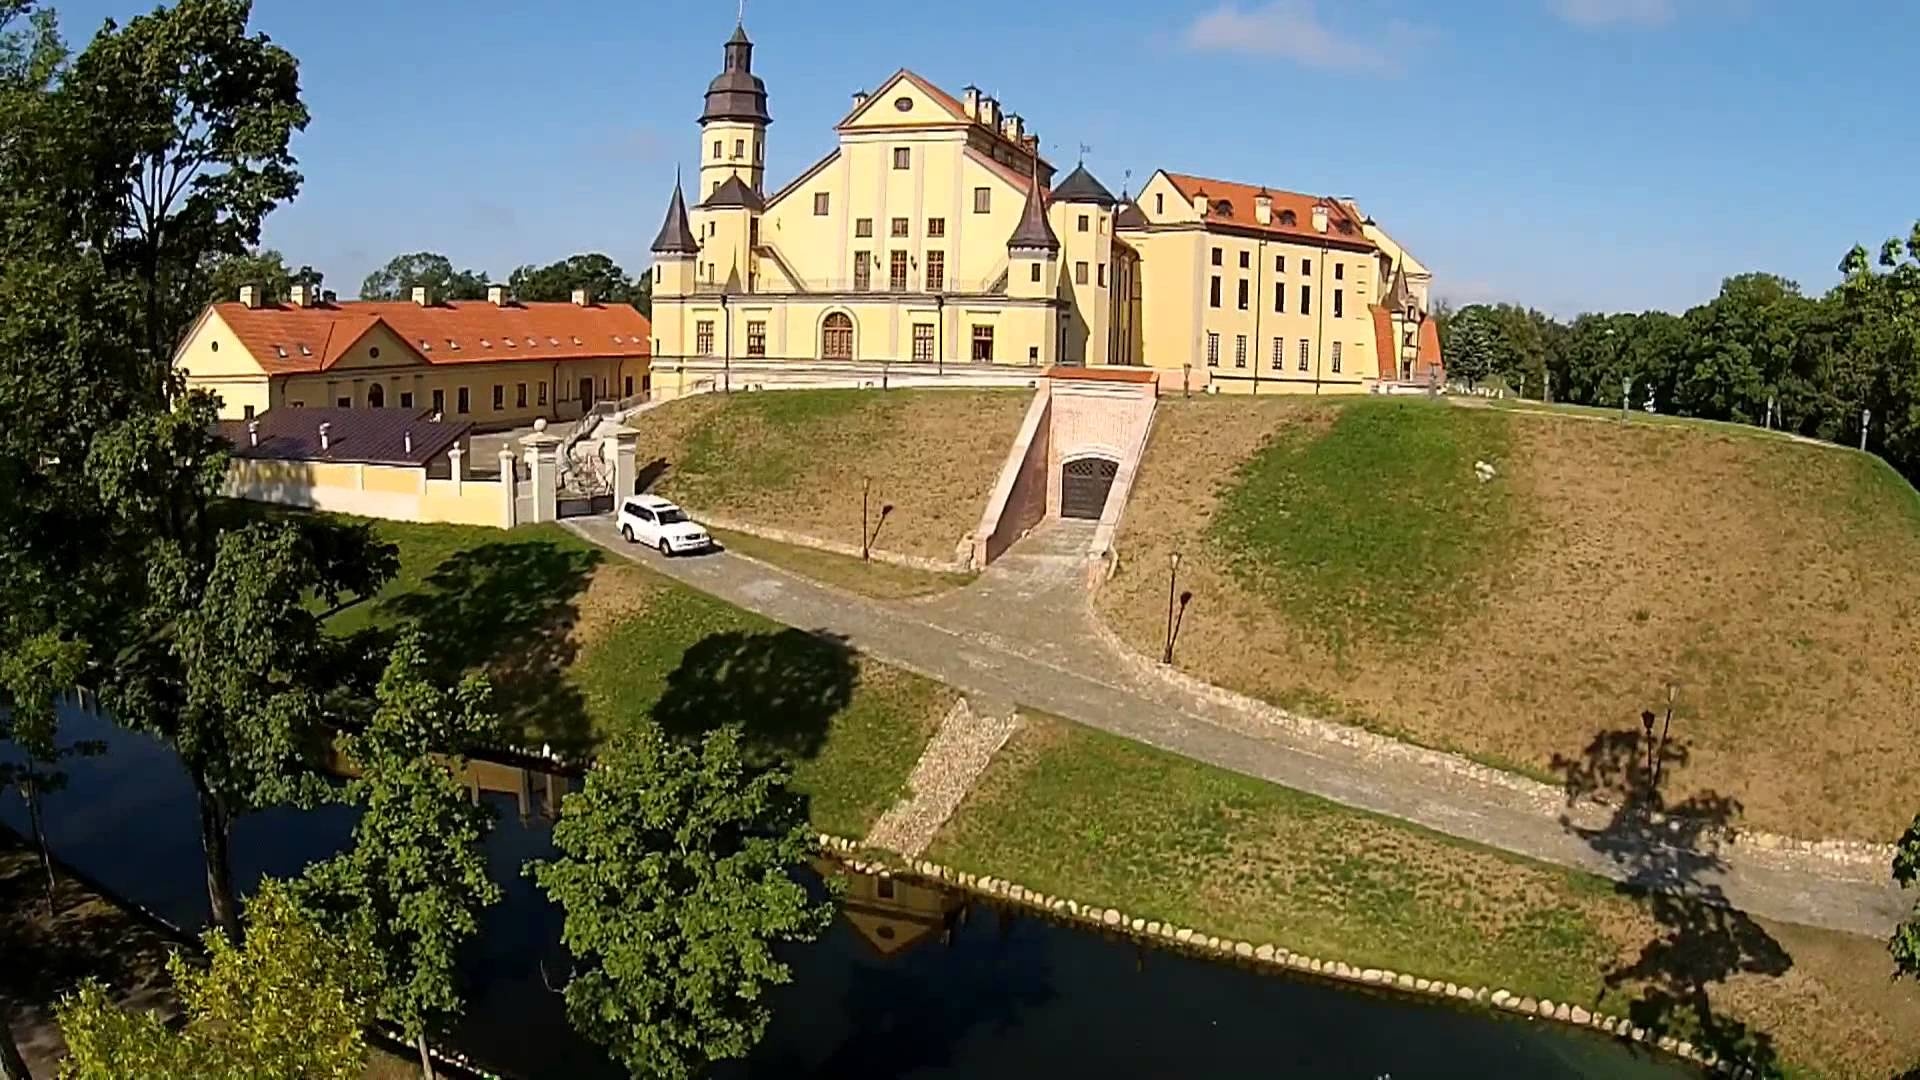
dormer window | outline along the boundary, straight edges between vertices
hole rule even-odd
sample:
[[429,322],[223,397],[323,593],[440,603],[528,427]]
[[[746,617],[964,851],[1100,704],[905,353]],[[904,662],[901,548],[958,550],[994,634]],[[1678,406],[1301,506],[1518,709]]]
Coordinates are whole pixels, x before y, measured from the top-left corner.
[[1297,224],[1297,216],[1293,210],[1287,209],[1280,212],[1278,219],[1281,225],[1286,226],[1293,226]]
[[1231,202],[1222,198],[1212,203],[1211,208],[1213,214],[1222,217],[1231,217],[1233,214],[1233,207]]
[[1338,232],[1344,235],[1351,235],[1353,231],[1353,226],[1351,222],[1345,219],[1343,219],[1338,222],[1336,227]]

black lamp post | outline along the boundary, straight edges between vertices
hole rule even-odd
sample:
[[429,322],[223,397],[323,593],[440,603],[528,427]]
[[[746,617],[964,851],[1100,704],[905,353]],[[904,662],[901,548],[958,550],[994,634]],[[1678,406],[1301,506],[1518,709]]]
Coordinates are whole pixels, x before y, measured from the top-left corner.
[[1178,568],[1181,560],[1180,552],[1171,553],[1170,563],[1169,596],[1165,639],[1162,657],[1162,664],[1171,665],[1179,628],[1184,616],[1184,612],[1192,597],[1191,591],[1178,592],[1176,596]]
[[878,519],[874,521],[871,531],[868,530],[871,479],[866,477],[863,481],[862,535],[862,561],[869,561],[872,547],[885,521],[895,507],[889,503],[883,504],[879,511]]

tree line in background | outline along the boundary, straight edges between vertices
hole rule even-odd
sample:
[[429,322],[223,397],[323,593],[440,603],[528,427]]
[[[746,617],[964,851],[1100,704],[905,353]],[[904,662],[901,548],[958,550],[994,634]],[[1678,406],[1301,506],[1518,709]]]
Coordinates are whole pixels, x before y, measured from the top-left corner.
[[[417,636],[370,630],[342,638],[326,627],[332,612],[375,595],[397,572],[397,552],[362,523],[311,515],[260,514],[218,498],[228,448],[213,432],[213,399],[185,389],[171,365],[172,348],[209,298],[244,281],[319,285],[319,273],[258,249],[262,220],[301,188],[290,138],[307,123],[294,56],[249,26],[248,0],[185,0],[101,29],[79,53],[67,49],[52,11],[27,0],[0,0],[0,784],[24,797],[47,881],[47,922],[61,921],[41,807],[70,755],[99,750],[61,742],[57,709],[77,688],[91,692],[119,725],[151,735],[174,752],[194,788],[211,922],[204,955],[171,966],[184,1022],[124,1010],[97,984],[63,1001],[56,1012],[70,1049],[63,1077],[357,1077],[365,1069],[367,1027],[379,1020],[414,1042],[430,1077],[426,1044],[462,1011],[457,957],[478,931],[478,913],[500,895],[479,847],[492,823],[453,778],[467,752],[492,738],[485,685],[427,665]],[[564,909],[575,968],[564,989],[577,1025],[638,1071],[684,1076],[709,1058],[742,1054],[765,1028],[764,986],[787,978],[769,943],[817,936],[827,910],[790,876],[812,851],[803,814],[778,771],[743,768],[724,725],[699,746],[668,744],[644,717],[625,727],[564,809],[558,857],[529,870]],[[229,853],[234,820],[263,808],[345,801],[359,809],[351,846],[291,882],[266,882],[243,904]],[[608,260],[591,256],[515,273],[532,295],[627,280]],[[6,1016],[0,1014],[0,1080],[28,1076]],[[646,889],[594,890],[595,878],[648,882]],[[332,773],[343,752],[359,774],[343,786]],[[407,272],[437,273],[444,261],[412,259]],[[615,844],[601,834],[646,826]]]
[[[630,304],[643,314],[651,315],[651,275],[629,275],[609,257],[600,253],[583,253],[542,266],[524,265],[512,271],[505,283],[511,297],[528,302],[561,302],[569,300],[576,288],[586,288],[597,302]],[[358,298],[362,300],[408,300],[415,286],[425,286],[438,300],[485,300],[491,280],[487,272],[455,268],[447,257],[430,251],[399,255],[363,279]],[[280,251],[264,247],[236,255],[218,255],[207,260],[205,303],[235,299],[242,284],[259,285],[270,300],[285,301],[293,285],[324,288],[324,275],[308,264],[292,269]]]
[[1787,278],[1751,272],[1726,279],[1717,297],[1678,315],[1665,312],[1583,314],[1566,323],[1539,311],[1510,304],[1479,304],[1438,312],[1449,377],[1472,384],[1498,379],[1525,396],[1581,405],[1619,407],[1624,395],[1631,406],[1676,415],[1770,426],[1824,440],[1859,445],[1863,410],[1867,415],[1866,444],[1911,480],[1920,480],[1920,223],[1905,237],[1886,240],[1875,256],[1857,245],[1839,263],[1842,280],[1822,296],[1809,297]]

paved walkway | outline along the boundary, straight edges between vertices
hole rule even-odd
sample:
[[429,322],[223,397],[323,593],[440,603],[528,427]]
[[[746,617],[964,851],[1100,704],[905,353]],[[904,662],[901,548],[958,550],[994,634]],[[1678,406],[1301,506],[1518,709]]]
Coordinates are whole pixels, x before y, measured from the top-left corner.
[[[1535,782],[1337,725],[1244,708],[1220,695],[1177,685],[1103,637],[1077,584],[1080,567],[1070,554],[1077,523],[1048,523],[964,589],[928,600],[891,603],[865,599],[750,559],[726,553],[670,560],[620,542],[610,518],[582,518],[566,523],[581,535],[696,588],[791,626],[833,632],[878,659],[936,678],[979,700],[1019,703],[1208,763],[1532,858],[1661,889],[1675,859],[1656,856],[1624,860],[1604,854],[1560,819],[1565,810]],[[1690,864],[1690,892],[1709,891],[1753,915],[1884,938],[1905,915],[1910,902],[1885,874],[1737,848],[1704,866]],[[1576,809],[1572,826],[1600,823]]]
[[917,858],[929,846],[938,830],[958,807],[993,757],[1021,724],[1017,710],[1010,705],[991,712],[976,711],[966,697],[960,697],[928,743],[908,779],[908,794],[882,815],[865,839],[865,844]]

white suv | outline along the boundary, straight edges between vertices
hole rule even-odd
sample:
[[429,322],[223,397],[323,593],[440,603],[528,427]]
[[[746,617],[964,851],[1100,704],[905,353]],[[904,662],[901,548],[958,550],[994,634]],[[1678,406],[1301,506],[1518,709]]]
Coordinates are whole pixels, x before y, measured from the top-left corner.
[[622,537],[630,543],[639,542],[656,547],[664,555],[709,549],[714,541],[702,527],[695,523],[675,504],[658,496],[642,495],[625,500],[618,513],[617,524]]

